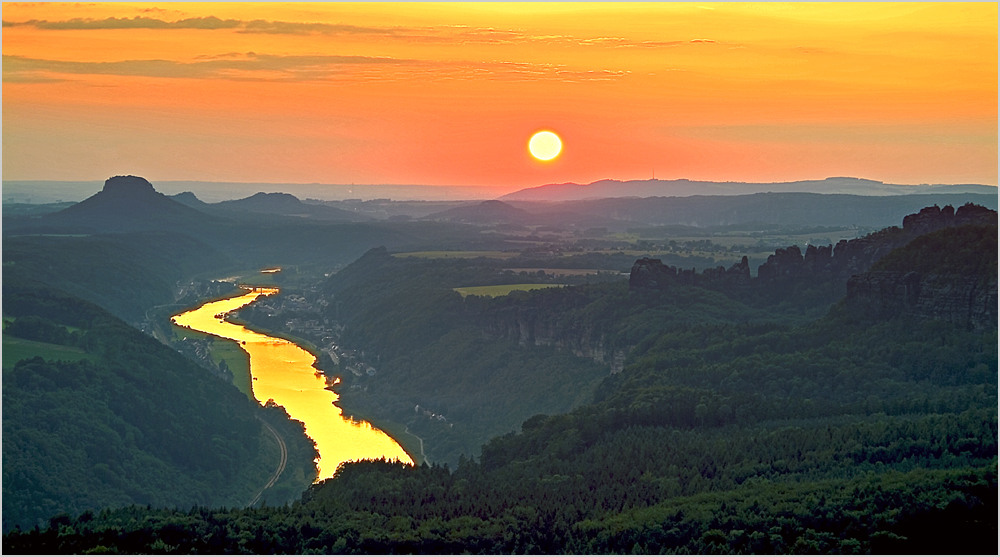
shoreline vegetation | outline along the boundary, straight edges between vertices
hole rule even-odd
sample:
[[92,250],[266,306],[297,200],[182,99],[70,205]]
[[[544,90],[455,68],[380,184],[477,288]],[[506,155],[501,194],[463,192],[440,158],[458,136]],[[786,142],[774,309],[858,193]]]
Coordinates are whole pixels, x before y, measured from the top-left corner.
[[392,421],[375,418],[349,406],[344,407],[342,397],[334,404],[341,409],[344,417],[355,421],[364,421],[387,434],[400,444],[417,466],[423,463],[429,463],[421,451],[421,438],[407,430],[407,426]]
[[[316,359],[314,366],[319,374],[325,375],[327,382],[327,389],[336,393],[339,399],[333,403],[342,410],[343,417],[358,421],[364,421],[385,432],[404,448],[408,455],[419,465],[418,461],[421,457],[418,437],[406,431],[405,425],[372,417],[357,409],[344,407],[342,394],[333,388],[332,382],[337,375],[330,371],[319,368],[321,350],[312,342],[288,333],[273,330],[236,317],[229,317],[227,320],[234,324],[240,325],[259,333],[290,341],[312,354]],[[247,374],[250,374],[248,361]]]

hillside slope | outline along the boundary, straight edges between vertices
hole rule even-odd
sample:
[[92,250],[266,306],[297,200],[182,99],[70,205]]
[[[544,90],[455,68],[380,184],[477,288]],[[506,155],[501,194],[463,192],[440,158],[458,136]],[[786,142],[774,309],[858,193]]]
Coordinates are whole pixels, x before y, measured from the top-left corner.
[[[279,460],[259,417],[270,416],[231,385],[211,375],[182,356],[92,304],[37,283],[4,280],[4,315],[16,320],[5,328],[27,340],[75,347],[87,353],[77,362],[54,361],[36,357],[3,369],[3,530],[17,526],[28,529],[57,514],[134,504],[164,506],[218,505],[243,506],[264,486]],[[312,449],[296,443],[291,435],[293,468],[312,461]],[[299,491],[308,485],[313,476],[298,480]],[[283,428],[281,415],[266,418]],[[282,486],[287,496],[291,482]]]

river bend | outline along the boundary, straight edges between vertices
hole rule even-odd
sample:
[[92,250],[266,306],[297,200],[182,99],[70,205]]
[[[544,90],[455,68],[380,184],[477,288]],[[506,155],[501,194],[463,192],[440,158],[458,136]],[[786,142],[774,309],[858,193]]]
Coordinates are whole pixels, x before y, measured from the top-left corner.
[[251,303],[259,298],[278,293],[277,288],[256,288],[251,291],[222,300],[208,302],[193,310],[176,315],[171,319],[179,326],[239,342],[242,349],[249,354],[253,396],[261,405],[270,400],[284,408],[290,417],[303,423],[307,434],[315,443],[320,456],[317,462],[320,480],[331,477],[342,462],[383,458],[413,464],[412,459],[395,440],[382,431],[363,421],[357,422],[343,417],[341,409],[334,404],[340,397],[327,387],[325,376],[314,367],[316,359],[312,354],[288,340],[272,337],[225,320],[226,315]]

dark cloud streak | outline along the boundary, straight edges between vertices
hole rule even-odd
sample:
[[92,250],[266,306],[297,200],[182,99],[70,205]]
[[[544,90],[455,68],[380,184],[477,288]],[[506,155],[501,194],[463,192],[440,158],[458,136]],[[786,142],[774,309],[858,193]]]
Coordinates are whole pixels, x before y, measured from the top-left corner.
[[212,16],[207,17],[191,18],[170,22],[154,18],[138,16],[130,19],[110,17],[105,19],[92,19],[76,18],[64,21],[31,20],[23,22],[14,22],[2,21],[3,28],[27,26],[45,30],[99,30],[122,29],[202,29],[206,30],[229,29],[235,29],[245,25],[243,21],[230,19],[225,20]]
[[259,55],[251,53],[240,59],[229,58],[183,62],[164,60],[130,60],[111,62],[82,62],[36,59],[18,56],[3,55],[4,82],[24,82],[32,77],[51,73],[58,74],[135,76],[170,78],[193,78],[198,79],[213,78],[248,79],[256,72],[275,72],[279,74],[275,81],[306,81],[335,73],[337,67],[350,66],[403,64],[412,61],[384,58],[357,56],[287,56]]
[[250,53],[228,53],[220,56],[204,57],[188,62],[165,60],[129,60],[110,62],[87,62],[48,60],[9,55],[3,55],[3,81],[9,83],[40,83],[59,80],[56,75],[106,75],[163,78],[214,79],[242,81],[301,82],[346,79],[358,81],[412,79],[436,80],[441,79],[469,80],[482,79],[501,81],[543,80],[580,81],[605,81],[625,77],[630,72],[618,70],[570,70],[560,65],[511,62],[428,61],[358,56],[281,56]]
[[204,30],[228,30],[242,34],[260,34],[306,36],[312,35],[333,36],[368,36],[415,42],[427,42],[438,43],[451,41],[460,44],[490,44],[559,43],[586,46],[607,46],[617,48],[668,48],[688,44],[715,43],[715,40],[698,38],[689,40],[636,42],[620,37],[579,38],[567,35],[532,35],[519,30],[454,26],[413,28],[391,27],[367,27],[343,24],[273,21],[260,19],[252,20],[221,19],[213,16],[189,18],[171,22],[151,17],[137,16],[132,18],[89,19],[77,18],[64,21],[31,20],[22,22],[2,21],[3,28],[20,27],[32,27],[45,30],[103,30],[126,29],[171,30],[185,29]]

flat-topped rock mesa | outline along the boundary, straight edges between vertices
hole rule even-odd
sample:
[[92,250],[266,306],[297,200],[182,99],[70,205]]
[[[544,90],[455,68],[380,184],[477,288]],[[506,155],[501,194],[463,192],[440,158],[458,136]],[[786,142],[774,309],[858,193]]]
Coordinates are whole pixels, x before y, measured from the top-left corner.
[[115,176],[107,180],[102,190],[89,198],[63,210],[43,217],[41,221],[44,225],[73,228],[83,231],[114,232],[157,230],[182,230],[208,218],[206,214],[180,203],[157,191],[149,181],[137,176]]
[[99,195],[112,196],[130,196],[136,198],[157,194],[152,184],[142,177],[129,175],[127,176],[116,176],[108,179]]

